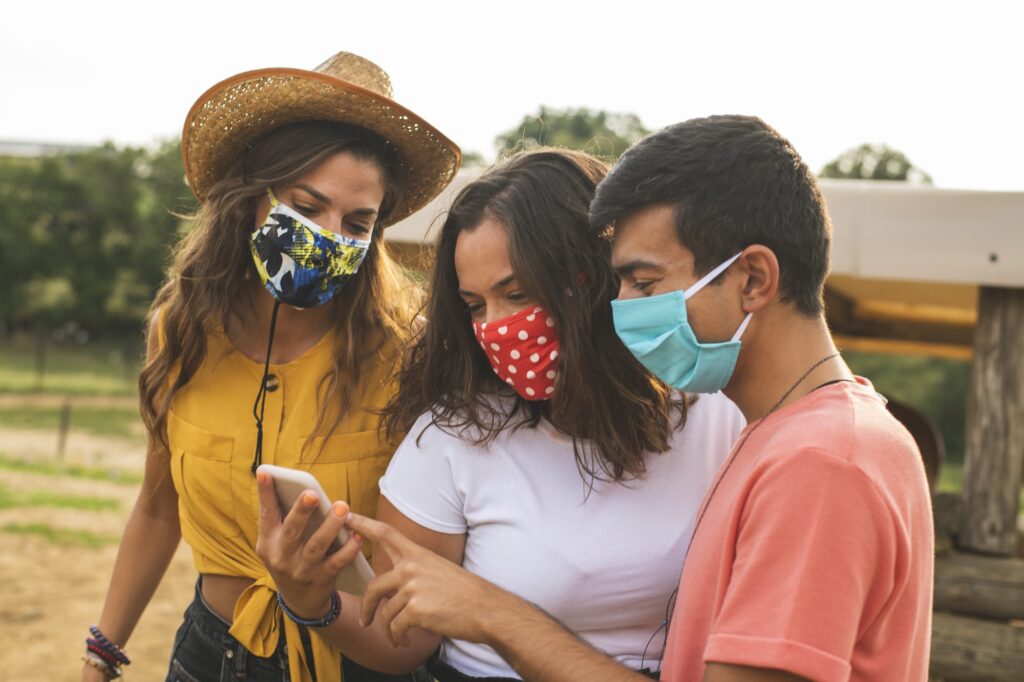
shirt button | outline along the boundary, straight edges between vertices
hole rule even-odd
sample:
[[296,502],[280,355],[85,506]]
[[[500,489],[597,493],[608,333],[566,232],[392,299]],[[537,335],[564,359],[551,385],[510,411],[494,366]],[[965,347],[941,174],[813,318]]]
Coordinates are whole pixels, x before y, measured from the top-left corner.
[[233,650],[228,649],[225,653],[226,658],[231,659],[235,656]]
[[271,374],[267,376],[265,385],[266,391],[270,392],[274,392],[279,388],[280,384],[280,380],[277,375]]

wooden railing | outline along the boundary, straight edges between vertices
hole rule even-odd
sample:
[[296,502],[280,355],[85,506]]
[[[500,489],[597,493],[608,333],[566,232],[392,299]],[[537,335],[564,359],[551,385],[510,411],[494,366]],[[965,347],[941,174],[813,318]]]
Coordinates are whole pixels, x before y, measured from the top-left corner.
[[945,682],[977,680],[1019,682],[1024,679],[1024,560],[1018,558],[986,556],[957,550],[958,530],[962,522],[962,501],[957,494],[941,493],[935,497],[936,547],[934,610],[931,659],[931,678]]

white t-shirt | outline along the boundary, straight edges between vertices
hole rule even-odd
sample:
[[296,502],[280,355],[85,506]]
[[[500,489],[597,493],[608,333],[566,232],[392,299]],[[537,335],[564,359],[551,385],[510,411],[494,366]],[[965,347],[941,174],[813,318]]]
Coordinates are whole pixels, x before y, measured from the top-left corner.
[[[571,439],[560,434],[547,422],[503,433],[488,447],[474,446],[429,423],[430,414],[422,415],[399,447],[380,483],[381,493],[407,518],[438,533],[467,534],[463,567],[539,606],[595,647],[629,667],[657,669],[662,652],[663,632],[650,639],[666,617],[667,603],[677,584],[697,509],[710,482],[745,423],[736,405],[720,394],[701,396],[690,409],[684,430],[675,434],[670,452],[648,455],[646,478],[620,483],[596,481],[590,494],[576,467]],[[472,676],[519,677],[491,647],[456,640],[444,640],[441,657],[458,670]]]

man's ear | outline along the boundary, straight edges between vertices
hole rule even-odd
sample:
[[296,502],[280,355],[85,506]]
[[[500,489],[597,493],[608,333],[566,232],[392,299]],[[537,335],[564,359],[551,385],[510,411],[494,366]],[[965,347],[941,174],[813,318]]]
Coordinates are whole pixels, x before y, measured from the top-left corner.
[[749,313],[755,313],[762,310],[775,299],[778,291],[780,274],[778,261],[773,251],[768,247],[761,245],[751,245],[744,250],[737,261],[737,265],[745,280],[743,288],[743,311]]

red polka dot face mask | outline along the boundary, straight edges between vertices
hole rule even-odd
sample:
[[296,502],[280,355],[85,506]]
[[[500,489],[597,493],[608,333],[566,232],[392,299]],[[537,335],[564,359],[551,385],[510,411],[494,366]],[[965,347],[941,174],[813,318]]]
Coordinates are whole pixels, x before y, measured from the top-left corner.
[[554,321],[542,307],[531,306],[503,319],[484,323],[472,323],[475,335],[497,375],[514,389],[524,399],[533,401],[549,399],[554,391],[554,386],[557,375],[558,341]]

